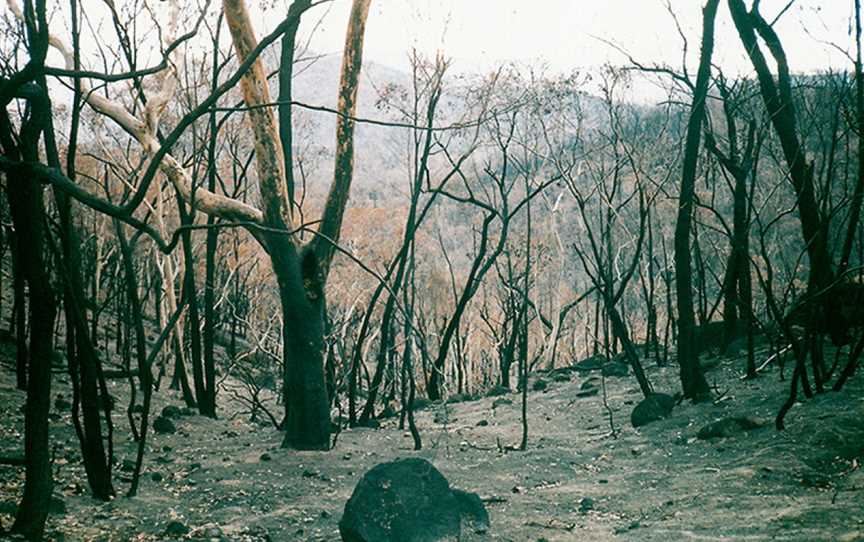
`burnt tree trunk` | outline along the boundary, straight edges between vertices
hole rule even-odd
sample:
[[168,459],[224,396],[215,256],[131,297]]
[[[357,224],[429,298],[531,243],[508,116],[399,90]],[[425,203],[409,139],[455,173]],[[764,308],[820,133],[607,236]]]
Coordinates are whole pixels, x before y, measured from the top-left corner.
[[681,189],[674,238],[675,281],[676,285],[678,321],[678,361],[683,394],[686,399],[703,400],[709,396],[710,390],[700,365],[695,342],[695,323],[691,261],[691,239],[695,184],[697,165],[700,148],[701,128],[705,114],[705,102],[707,98],[714,41],[714,23],[719,0],[709,0],[703,9],[703,30],[700,59],[685,143]]

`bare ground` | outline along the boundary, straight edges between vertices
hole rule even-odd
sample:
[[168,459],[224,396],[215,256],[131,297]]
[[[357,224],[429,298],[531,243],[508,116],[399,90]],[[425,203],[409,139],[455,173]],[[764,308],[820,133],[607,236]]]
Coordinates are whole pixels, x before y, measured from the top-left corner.
[[[780,382],[776,370],[748,383],[738,378],[743,360],[724,360],[708,377],[726,399],[718,404],[680,404],[669,419],[635,430],[629,424],[629,413],[641,397],[632,377],[606,379],[608,411],[601,395],[577,399],[580,375],[569,382],[550,382],[547,391],[529,393],[529,444],[527,452],[508,451],[521,437],[519,394],[507,396],[513,403],[492,408],[493,398],[430,407],[417,414],[425,449],[414,453],[410,436],[397,428],[397,419],[385,420],[381,429],[343,430],[334,450],[322,453],[280,450],[280,433],[248,421],[223,394],[219,421],[196,416],[180,419],[176,435],[150,435],[139,497],[100,503],[89,497],[68,412],[57,413],[51,427],[55,450],[55,493],[65,502],[66,512],[49,517],[50,540],[166,541],[165,526],[174,519],[193,529],[185,538],[235,540],[339,540],[337,526],[343,507],[359,477],[374,465],[397,457],[420,456],[432,461],[454,486],[476,492],[486,499],[493,526],[486,535],[467,534],[466,540],[514,541],[625,540],[653,541],[692,540],[747,540],[864,541],[864,385],[858,373],[841,393],[828,393],[799,403],[789,412],[787,431],[777,432],[772,419],[787,393],[788,382]],[[6,366],[0,370],[0,455],[20,454],[24,395],[14,389],[14,377]],[[708,441],[695,439],[698,429],[715,418],[741,414],[765,420],[766,427],[730,438]],[[0,466],[0,526],[10,526],[23,480],[22,468]],[[128,490],[128,473],[119,471],[123,461],[135,458],[125,416],[115,416],[118,494]],[[650,368],[649,375],[657,391],[677,389],[675,368]],[[176,392],[160,391],[154,397],[154,414],[167,404],[181,404]],[[126,383],[115,382],[111,391],[124,403]],[[64,375],[58,375],[54,389],[69,396]]]

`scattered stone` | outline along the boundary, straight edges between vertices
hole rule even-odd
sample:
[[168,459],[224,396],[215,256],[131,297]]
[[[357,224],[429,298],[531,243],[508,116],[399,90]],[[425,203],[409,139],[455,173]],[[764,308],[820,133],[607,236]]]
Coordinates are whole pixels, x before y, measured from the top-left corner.
[[584,359],[576,363],[573,367],[577,372],[587,372],[595,370],[600,370],[607,361],[606,357],[602,355],[596,355]]
[[190,528],[180,521],[175,520],[168,523],[163,533],[163,536],[172,537],[176,538],[184,536],[190,532]]
[[156,434],[172,434],[176,432],[176,428],[174,424],[171,419],[159,416],[154,420],[152,426]]
[[489,424],[488,420],[484,419],[481,419],[481,420],[477,422],[476,426],[481,427],[485,427],[489,425]]
[[746,432],[763,427],[764,423],[757,419],[746,417],[727,417],[704,426],[697,434],[697,439],[706,440],[714,438],[728,438]]
[[173,420],[178,419],[182,416],[182,411],[180,407],[173,405],[168,405],[163,408],[161,412],[161,417]]
[[483,533],[488,528],[488,515],[482,502],[478,496],[452,490],[443,475],[429,462],[420,458],[407,458],[377,465],[363,476],[346,505],[344,513],[339,523],[340,534],[344,542],[379,542],[455,540],[461,537],[461,521],[463,517],[474,523],[474,528]]
[[492,408],[494,409],[505,405],[512,405],[513,403],[514,402],[510,399],[506,398],[499,398],[495,400],[494,400],[492,404]]
[[543,391],[547,390],[548,385],[546,381],[542,379],[535,380],[532,386],[533,391]]
[[667,418],[671,413],[675,405],[676,401],[674,397],[667,394],[660,393],[656,393],[649,396],[638,403],[631,413],[631,424],[635,427],[640,427],[661,419]]
[[602,374],[606,377],[625,377],[629,375],[629,365],[624,362],[615,360],[611,360],[602,366]]
[[56,410],[61,411],[67,411],[71,409],[72,405],[62,394],[57,394],[54,404]]
[[588,497],[585,497],[580,500],[578,509],[580,513],[584,514],[594,509],[594,504],[595,506],[594,500]]

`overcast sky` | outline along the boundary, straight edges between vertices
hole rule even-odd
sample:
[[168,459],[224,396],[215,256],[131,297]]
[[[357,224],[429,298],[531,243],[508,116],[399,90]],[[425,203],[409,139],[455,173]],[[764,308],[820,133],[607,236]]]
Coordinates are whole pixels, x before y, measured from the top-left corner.
[[[406,51],[415,46],[428,54],[440,48],[452,59],[456,70],[489,69],[504,61],[545,62],[555,72],[594,67],[609,61],[616,64],[625,63],[626,57],[597,38],[613,41],[641,61],[681,64],[681,41],[663,0],[373,0],[367,29],[365,51],[366,58],[400,68],[406,66]],[[797,0],[775,26],[786,48],[793,71],[808,71],[850,66],[842,53],[820,41],[830,41],[851,50],[850,18],[853,12],[853,0]],[[722,1],[718,16],[715,64],[723,66],[724,70],[739,72],[749,67],[725,5]],[[334,0],[310,42],[316,51],[337,53],[341,51],[350,0]],[[670,0],[690,44],[689,64],[694,67],[698,61],[702,0]],[[763,0],[761,11],[770,22],[789,0]],[[310,31],[314,17],[308,17],[305,30]],[[315,13],[319,18],[326,8],[319,8]]]

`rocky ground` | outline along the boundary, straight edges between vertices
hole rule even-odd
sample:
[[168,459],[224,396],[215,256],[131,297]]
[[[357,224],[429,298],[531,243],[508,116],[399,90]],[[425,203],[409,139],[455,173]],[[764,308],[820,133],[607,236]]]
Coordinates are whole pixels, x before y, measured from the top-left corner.
[[[723,359],[710,371],[709,380],[723,396],[716,404],[679,404],[670,417],[635,430],[628,417],[641,396],[632,376],[594,380],[599,392],[581,393],[584,382],[599,372],[533,376],[529,397],[529,441],[527,452],[512,451],[521,435],[519,394],[429,406],[417,414],[424,448],[414,453],[409,433],[398,429],[396,419],[383,420],[381,427],[343,430],[334,450],[324,453],[281,450],[279,433],[246,419],[223,393],[219,420],[184,415],[176,421],[177,433],[151,436],[139,496],[100,503],[89,498],[68,410],[52,413],[56,490],[55,513],[49,519],[49,539],[140,541],[184,539],[225,540],[339,540],[337,525],[345,503],[362,474],[376,464],[398,457],[420,456],[432,462],[456,487],[476,492],[486,501],[492,528],[485,535],[469,533],[465,539],[499,541],[640,540],[759,540],[864,541],[864,390],[864,376],[858,374],[841,393],[828,393],[796,405],[787,416],[787,431],[775,431],[772,421],[789,385],[770,370],[754,381],[740,381],[742,359]],[[14,389],[14,376],[6,362],[0,370],[0,455],[21,454],[24,394]],[[0,528],[10,526],[23,479],[20,467],[0,466]],[[118,494],[128,490],[127,467],[135,452],[124,416],[114,416]],[[727,438],[698,439],[697,434],[708,423],[729,416],[744,416],[765,426],[732,432]],[[649,366],[648,375],[658,392],[678,389],[676,369]],[[161,391],[154,396],[154,411],[181,403],[175,392]],[[114,382],[112,391],[122,403],[127,396],[124,382]],[[58,374],[55,391],[68,394],[64,375]]]

